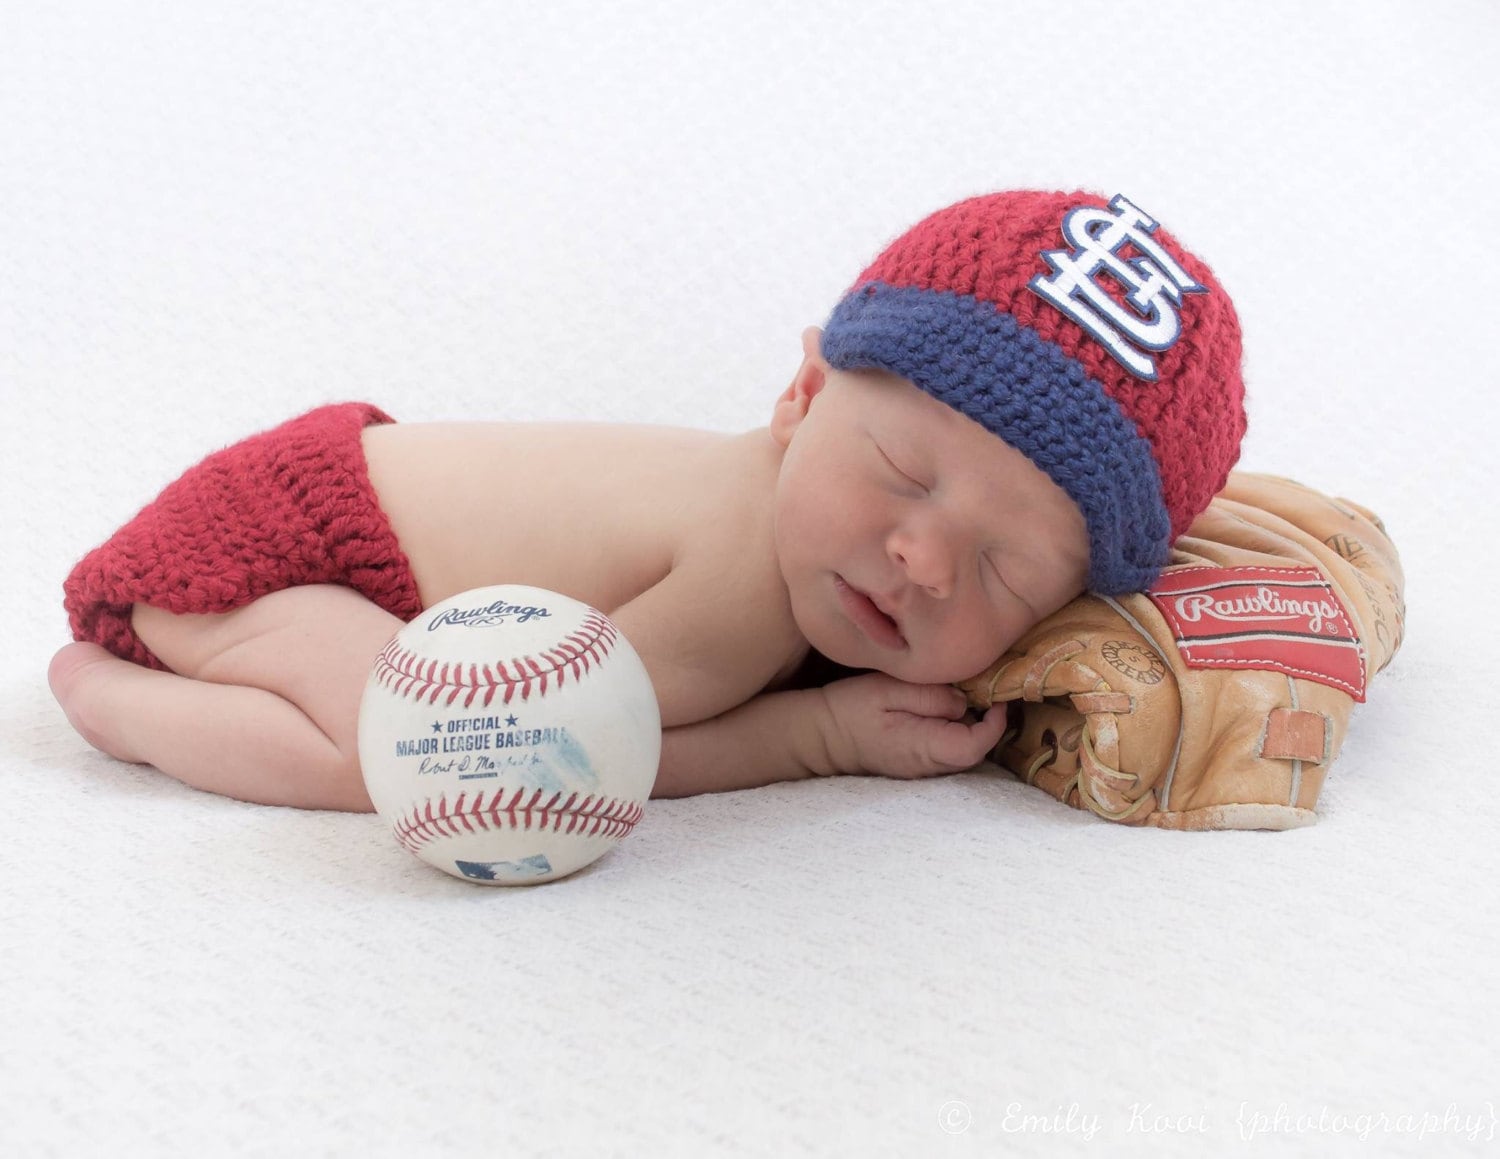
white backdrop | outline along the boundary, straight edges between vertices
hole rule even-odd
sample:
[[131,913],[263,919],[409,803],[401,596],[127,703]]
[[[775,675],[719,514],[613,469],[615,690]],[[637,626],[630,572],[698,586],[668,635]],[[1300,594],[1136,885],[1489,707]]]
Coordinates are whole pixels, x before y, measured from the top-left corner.
[[[0,661],[0,797],[10,818],[0,856],[0,1149],[8,1153],[227,1154],[995,1154],[998,1148],[1189,1154],[1202,1143],[1325,1153],[1358,1140],[1305,1122],[1244,1143],[1253,1114],[1483,1115],[1495,1102],[1494,887],[1493,708],[1483,691],[1497,636],[1484,617],[1498,405],[1490,208],[1500,177],[1500,10],[1490,3],[788,3],[95,3],[0,7],[0,501],[11,624]],[[297,814],[210,798],[93,753],[69,730],[44,687],[46,658],[67,639],[59,584],[72,563],[202,454],[328,400],[365,398],[405,419],[584,418],[740,429],[761,424],[798,363],[798,338],[884,243],[933,208],[991,188],[1080,186],[1127,194],[1212,264],[1244,322],[1250,425],[1241,467],[1289,475],[1377,510],[1404,554],[1409,642],[1358,714],[1314,829],[1286,834],[1163,835],[1114,829],[991,774],[906,786],[862,778],[653,805],[639,834],[588,875],[531,893],[477,891],[407,863],[370,818]],[[1448,1123],[1429,1147],[1481,1147]]]

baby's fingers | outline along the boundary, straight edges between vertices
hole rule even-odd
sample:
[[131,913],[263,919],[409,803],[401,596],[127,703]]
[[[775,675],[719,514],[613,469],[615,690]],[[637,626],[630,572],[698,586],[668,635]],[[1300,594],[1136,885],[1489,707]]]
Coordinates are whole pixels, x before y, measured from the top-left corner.
[[919,716],[958,722],[967,710],[967,700],[962,692],[948,684],[916,684],[892,680],[891,685],[896,690],[889,707]]
[[990,706],[981,720],[971,723],[948,721],[937,727],[931,752],[934,761],[952,770],[968,769],[981,762],[999,742],[1007,723],[1007,711],[1004,703]]

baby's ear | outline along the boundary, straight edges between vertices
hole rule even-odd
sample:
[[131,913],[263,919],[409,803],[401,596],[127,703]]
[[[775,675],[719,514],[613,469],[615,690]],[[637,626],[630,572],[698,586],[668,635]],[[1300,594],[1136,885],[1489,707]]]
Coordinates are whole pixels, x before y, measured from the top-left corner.
[[788,445],[792,435],[805,417],[813,399],[820,393],[826,383],[829,366],[822,356],[820,347],[821,329],[811,325],[801,334],[804,357],[791,383],[776,402],[770,428],[773,437],[783,446]]

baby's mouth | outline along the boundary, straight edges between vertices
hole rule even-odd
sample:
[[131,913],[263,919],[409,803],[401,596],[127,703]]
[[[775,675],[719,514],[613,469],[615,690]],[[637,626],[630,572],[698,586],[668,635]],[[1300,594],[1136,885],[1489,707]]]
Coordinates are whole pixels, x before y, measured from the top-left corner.
[[894,650],[904,649],[908,644],[894,619],[879,609],[870,597],[847,583],[842,576],[835,573],[835,587],[846,616],[874,642],[880,646]]

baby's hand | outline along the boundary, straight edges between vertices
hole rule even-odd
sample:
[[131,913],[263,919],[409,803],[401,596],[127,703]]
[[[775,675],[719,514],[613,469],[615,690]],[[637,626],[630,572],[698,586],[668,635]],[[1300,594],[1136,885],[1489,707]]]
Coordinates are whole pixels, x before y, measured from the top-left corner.
[[981,720],[970,724],[962,720],[966,710],[966,697],[951,685],[911,684],[882,673],[869,673],[832,682],[821,689],[827,706],[824,735],[834,769],[842,773],[870,773],[908,779],[961,771],[975,766],[998,744],[1006,723],[1005,705],[993,705]]

